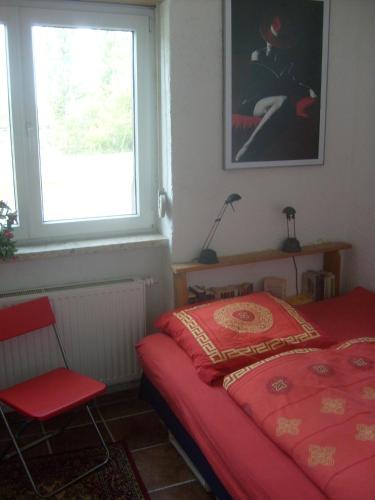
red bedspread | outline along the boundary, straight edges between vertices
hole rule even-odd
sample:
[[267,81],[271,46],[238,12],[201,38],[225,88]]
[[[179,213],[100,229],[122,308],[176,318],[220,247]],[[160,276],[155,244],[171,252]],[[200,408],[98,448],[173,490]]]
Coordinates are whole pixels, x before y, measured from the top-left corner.
[[330,349],[300,349],[273,356],[229,375],[224,380],[224,385],[230,395],[255,421],[270,438],[291,457],[310,478],[331,500],[373,500],[375,496],[375,338],[353,339]]
[[375,337],[375,293],[360,287],[357,287],[348,294],[328,300],[320,301],[302,305],[297,308],[307,321],[312,321],[316,324],[331,337],[337,339],[338,343],[351,338],[360,337]]
[[209,386],[200,379],[188,356],[171,338],[164,334],[158,333],[144,338],[138,345],[137,350],[146,375],[163,397],[190,435],[195,441],[228,492],[234,500],[325,500],[326,498],[320,491],[293,462],[290,458],[277,447],[239,407],[228,395],[222,386]]

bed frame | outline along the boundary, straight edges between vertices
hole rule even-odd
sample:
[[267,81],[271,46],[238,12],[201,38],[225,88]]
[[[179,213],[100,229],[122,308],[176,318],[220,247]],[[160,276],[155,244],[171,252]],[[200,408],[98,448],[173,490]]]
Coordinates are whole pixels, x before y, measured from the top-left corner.
[[[187,275],[192,272],[215,269],[260,262],[289,258],[293,256],[303,256],[317,254],[323,254],[323,267],[325,271],[330,271],[335,275],[336,285],[336,295],[339,295],[341,270],[341,250],[350,249],[351,245],[344,242],[329,242],[302,247],[299,253],[288,253],[278,250],[272,250],[260,251],[234,256],[220,257],[218,263],[209,265],[193,262],[182,264],[176,264],[172,266],[175,296],[175,306],[179,307],[188,304],[188,284]],[[197,444],[185,429],[159,392],[144,374],[141,379],[140,392],[140,397],[149,402],[164,422],[183,453],[193,465],[193,467],[203,479],[204,483],[209,486],[211,492],[220,500],[228,500],[232,499],[204,456]]]
[[193,439],[185,429],[169,407],[167,403],[157,390],[144,374],[141,379],[140,392],[140,397],[150,403],[163,421],[174,438],[177,442],[179,446],[186,455],[205,482],[209,487],[210,491],[220,500],[231,500],[232,498],[225,489],[201,451]]

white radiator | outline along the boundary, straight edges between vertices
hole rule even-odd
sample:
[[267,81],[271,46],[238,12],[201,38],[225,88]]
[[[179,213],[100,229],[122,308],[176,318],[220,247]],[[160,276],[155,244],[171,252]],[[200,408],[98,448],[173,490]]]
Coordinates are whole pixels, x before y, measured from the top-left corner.
[[[121,383],[137,379],[140,375],[140,367],[136,358],[135,345],[145,334],[146,324],[146,310],[145,289],[147,285],[152,284],[152,280],[127,280],[113,282],[57,287],[41,290],[33,290],[0,296],[0,308],[45,295],[49,297],[56,316],[58,330],[61,335],[70,367],[75,370],[109,384]],[[62,366],[62,362],[53,332],[45,329],[0,343],[0,388],[6,387],[57,366]]]

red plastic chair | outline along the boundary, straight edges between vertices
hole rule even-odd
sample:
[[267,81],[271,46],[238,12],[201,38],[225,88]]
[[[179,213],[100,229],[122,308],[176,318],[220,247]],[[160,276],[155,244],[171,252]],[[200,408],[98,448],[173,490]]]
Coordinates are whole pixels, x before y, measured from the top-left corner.
[[16,435],[12,430],[0,404],[0,412],[16,450],[12,453],[7,453],[9,448],[3,453],[0,459],[5,459],[18,454],[28,477],[36,494],[43,498],[49,498],[95,471],[106,464],[109,459],[109,451],[87,403],[95,397],[105,391],[106,386],[102,383],[75,372],[69,369],[65,353],[55,325],[56,321],[47,296],[38,299],[0,309],[0,341],[4,341],[45,327],[52,326],[59,346],[65,367],[56,369],[8,388],[0,391],[0,402],[30,419],[26,424],[34,420],[44,421],[66,412],[84,404],[105,451],[105,459],[101,462],[55,490],[47,495],[41,494],[36,486],[22,452],[60,433],[66,428],[67,424],[58,431],[47,435],[21,448],[17,442],[20,432]]

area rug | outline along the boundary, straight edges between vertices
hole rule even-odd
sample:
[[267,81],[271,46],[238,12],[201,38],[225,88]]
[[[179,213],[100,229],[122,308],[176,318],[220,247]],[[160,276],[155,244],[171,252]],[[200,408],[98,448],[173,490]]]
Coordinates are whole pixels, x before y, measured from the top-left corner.
[[[100,469],[79,482],[63,491],[53,498],[61,500],[149,500],[149,496],[125,443],[120,442],[109,445],[111,460]],[[60,454],[31,458],[27,461],[36,482],[40,488],[41,494],[47,494],[63,483],[68,481],[78,474],[103,460],[103,448],[90,448],[82,450],[71,451]],[[38,498],[32,491],[24,470],[18,458],[14,458],[0,463],[0,500],[33,500]]]

